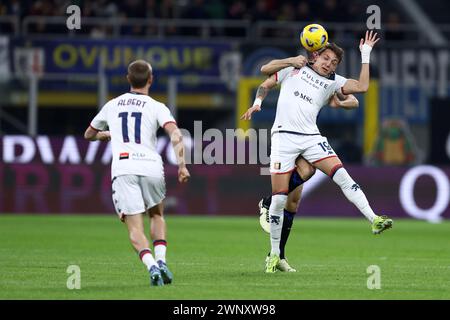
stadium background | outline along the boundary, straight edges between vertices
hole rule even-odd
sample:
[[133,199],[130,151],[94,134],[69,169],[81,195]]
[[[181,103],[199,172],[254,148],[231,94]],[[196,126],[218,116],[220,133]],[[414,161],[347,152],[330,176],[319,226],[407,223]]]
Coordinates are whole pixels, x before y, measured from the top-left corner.
[[[68,1],[44,0],[40,1],[0,1],[0,130],[1,176],[0,213],[102,213],[113,214],[110,192],[108,145],[98,143],[90,144],[82,139],[83,132],[101,105],[110,98],[129,90],[124,77],[127,64],[134,58],[148,59],[153,65],[155,77],[151,95],[167,104],[176,115],[179,126],[194,134],[197,121],[201,121],[201,133],[214,127],[224,133],[226,129],[247,128],[236,118],[253,100],[261,65],[269,60],[303,53],[298,40],[301,27],[311,22],[320,22],[328,30],[330,39],[343,47],[347,52],[338,72],[349,77],[358,77],[360,61],[357,45],[366,28],[366,21],[371,14],[365,11],[371,5],[378,5],[381,10],[381,39],[373,53],[371,68],[373,78],[370,93],[358,96],[360,108],[354,111],[324,109],[319,119],[319,126],[355,178],[363,187],[375,210],[397,217],[414,217],[435,222],[442,218],[450,218],[450,147],[449,50],[450,26],[446,14],[449,4],[433,0],[399,1],[271,1],[246,2],[237,0],[185,1],[71,1],[81,7],[81,30],[68,30],[66,26]],[[166,205],[168,214],[197,215],[255,215],[259,198],[270,191],[269,176],[260,175],[262,163],[229,165],[204,163],[189,166],[193,178],[187,186],[176,183],[176,168],[171,161],[169,142],[161,132],[159,145],[165,158],[168,194]],[[360,217],[332,182],[318,175],[316,183],[306,183],[308,189],[300,208],[302,216]],[[269,130],[274,116],[276,96],[274,91],[264,103],[264,111],[257,115],[250,126]],[[243,140],[236,138],[236,149]],[[200,152],[208,145],[203,142]]]

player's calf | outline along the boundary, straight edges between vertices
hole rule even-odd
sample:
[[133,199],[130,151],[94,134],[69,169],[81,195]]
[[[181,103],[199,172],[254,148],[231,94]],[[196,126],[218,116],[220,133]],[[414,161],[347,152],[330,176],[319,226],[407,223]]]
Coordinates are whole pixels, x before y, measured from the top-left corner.
[[283,213],[283,222],[281,234],[280,245],[280,259],[284,259],[285,257],[285,247],[288,240],[293,223],[294,217],[296,212],[291,212],[285,209]]
[[279,256],[280,252],[280,246],[281,234],[283,223],[283,212],[286,202],[287,198],[287,194],[276,194],[272,196],[272,201],[271,205],[269,209],[270,227],[271,247],[271,253],[275,255]]
[[353,180],[345,169],[341,165],[334,173],[332,177],[333,181],[340,187],[346,197],[350,201],[365,215],[368,220],[372,223],[377,216],[372,210],[366,197],[360,186]]

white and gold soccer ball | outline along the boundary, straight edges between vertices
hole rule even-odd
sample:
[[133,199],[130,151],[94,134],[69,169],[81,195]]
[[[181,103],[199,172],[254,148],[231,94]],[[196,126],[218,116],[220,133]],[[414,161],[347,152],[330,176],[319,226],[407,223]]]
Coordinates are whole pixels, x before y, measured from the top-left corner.
[[269,214],[269,210],[263,206],[263,200],[261,200],[258,205],[260,212],[260,214],[259,221],[262,228],[265,232],[270,234],[270,225]]
[[327,32],[324,27],[318,24],[310,24],[305,26],[300,36],[300,41],[303,46],[306,50],[311,52],[316,51],[324,47],[328,42],[328,36]]

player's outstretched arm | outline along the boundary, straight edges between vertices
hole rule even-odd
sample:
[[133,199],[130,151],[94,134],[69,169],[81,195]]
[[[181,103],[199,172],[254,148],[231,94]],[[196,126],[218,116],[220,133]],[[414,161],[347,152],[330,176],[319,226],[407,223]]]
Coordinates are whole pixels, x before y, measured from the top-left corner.
[[176,157],[179,168],[178,171],[178,178],[179,182],[184,183],[182,182],[187,182],[190,177],[190,174],[186,167],[185,154],[185,150],[183,141],[183,137],[178,127],[175,123],[169,123],[163,127],[170,138]]
[[262,110],[261,109],[262,102],[265,98],[271,89],[277,85],[277,83],[275,75],[272,75],[267,79],[258,87],[255,100],[252,107],[247,110],[240,118],[242,120],[251,120],[251,117],[254,112],[258,112]]
[[361,39],[359,47],[361,52],[361,59],[362,63],[361,66],[361,70],[359,80],[352,79],[348,79],[345,84],[342,88],[342,92],[347,95],[353,93],[366,93],[369,87],[370,76],[369,69],[370,57],[370,53],[373,47],[379,40],[376,33],[371,30],[370,32],[366,30],[365,39]]
[[95,140],[104,141],[109,141],[111,140],[111,136],[109,131],[99,131],[89,126],[86,130],[84,134],[84,138],[90,141],[97,141]]
[[261,67],[261,73],[267,76],[270,76],[283,69],[288,67],[301,68],[306,65],[307,61],[307,58],[302,55],[298,55],[300,56],[286,58],[284,59],[275,59],[266,64]]
[[334,108],[354,109],[355,108],[359,107],[359,102],[357,98],[353,95],[351,94],[346,96],[342,99],[336,94],[334,94],[330,100],[329,105]]

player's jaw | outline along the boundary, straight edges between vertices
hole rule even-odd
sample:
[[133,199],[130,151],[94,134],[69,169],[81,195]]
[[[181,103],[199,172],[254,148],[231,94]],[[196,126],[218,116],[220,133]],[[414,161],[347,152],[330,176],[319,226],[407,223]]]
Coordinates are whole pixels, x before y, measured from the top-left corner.
[[326,66],[320,66],[321,75],[329,76],[331,72],[329,68]]

